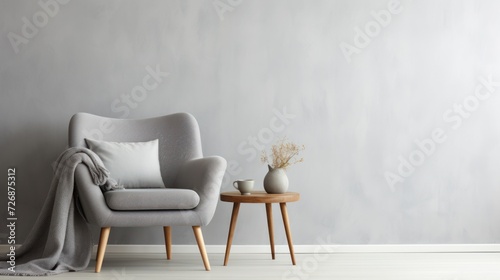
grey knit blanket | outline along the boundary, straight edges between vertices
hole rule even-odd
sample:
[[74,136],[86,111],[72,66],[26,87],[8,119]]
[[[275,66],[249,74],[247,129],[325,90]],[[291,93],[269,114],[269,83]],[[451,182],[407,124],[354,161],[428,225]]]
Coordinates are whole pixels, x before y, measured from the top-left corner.
[[77,166],[82,163],[88,167],[94,183],[105,188],[112,188],[115,183],[109,179],[109,173],[98,156],[90,150],[85,148],[69,148],[60,155],[56,162],[55,173],[47,198],[31,232],[20,247],[16,246],[15,267],[8,270],[12,266],[8,262],[7,252],[0,254],[0,275],[33,276],[40,276],[58,274],[63,272],[83,270],[89,265],[93,245],[91,233],[85,220],[77,209],[74,194],[74,174]]

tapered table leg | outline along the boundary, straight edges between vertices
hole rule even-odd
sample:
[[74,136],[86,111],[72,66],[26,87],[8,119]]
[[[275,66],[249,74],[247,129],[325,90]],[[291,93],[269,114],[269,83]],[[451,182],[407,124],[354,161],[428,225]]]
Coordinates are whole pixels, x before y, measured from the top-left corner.
[[290,229],[289,220],[288,216],[286,203],[280,203],[280,205],[282,216],[286,234],[287,239],[290,253],[293,265],[297,265],[296,264],[294,253],[292,238]]
[[240,203],[236,202],[233,205],[233,207],[231,219],[226,248],[224,262],[224,266],[226,266],[229,258],[232,241],[236,224],[240,205]]
[[268,227],[271,250],[272,258],[274,261],[275,257],[275,251],[274,236],[273,223],[272,208],[272,204],[270,203],[266,203],[266,210]]

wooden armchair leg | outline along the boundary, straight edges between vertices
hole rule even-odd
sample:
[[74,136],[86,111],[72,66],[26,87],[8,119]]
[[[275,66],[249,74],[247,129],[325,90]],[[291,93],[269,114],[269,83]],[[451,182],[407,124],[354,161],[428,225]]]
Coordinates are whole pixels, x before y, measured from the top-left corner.
[[97,253],[96,263],[95,272],[98,273],[101,271],[102,264],[105,253],[109,235],[110,233],[110,227],[102,227],[101,230],[98,248]]
[[165,226],[164,229],[165,242],[166,250],[167,260],[170,260],[171,258],[172,247],[171,238],[171,227],[169,226]]
[[201,228],[200,226],[193,226],[192,229],[193,227],[194,234],[202,257],[206,271],[210,271],[211,269],[208,257],[206,251],[203,237],[202,233]]

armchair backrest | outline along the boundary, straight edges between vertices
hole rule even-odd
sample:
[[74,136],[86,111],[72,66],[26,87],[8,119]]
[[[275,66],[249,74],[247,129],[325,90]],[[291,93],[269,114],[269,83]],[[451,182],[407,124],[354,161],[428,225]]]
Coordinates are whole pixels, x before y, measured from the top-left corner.
[[118,119],[103,117],[86,113],[77,113],[71,119],[69,127],[69,147],[87,147],[84,138],[106,141],[119,142],[141,142],[159,139],[159,158],[161,171],[163,180],[166,187],[172,186],[179,167],[186,161],[193,159],[202,157],[202,149],[199,129],[197,121],[192,115],[185,113],[178,113],[155,118],[141,119]]

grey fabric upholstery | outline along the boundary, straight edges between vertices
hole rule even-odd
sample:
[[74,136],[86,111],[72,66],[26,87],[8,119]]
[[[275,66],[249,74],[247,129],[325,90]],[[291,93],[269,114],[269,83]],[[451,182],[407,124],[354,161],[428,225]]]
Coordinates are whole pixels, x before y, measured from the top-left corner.
[[154,189],[123,189],[105,192],[104,194],[108,207],[114,210],[189,210],[195,208],[198,204],[200,200],[199,196],[195,191],[186,189],[175,189],[158,188]]
[[159,154],[161,172],[166,188],[183,189],[193,190],[199,197],[199,203],[194,209],[184,210],[116,211],[107,206],[106,200],[100,188],[93,184],[88,169],[82,165],[77,167],[75,175],[76,186],[85,217],[87,221],[100,227],[172,226],[178,225],[199,226],[207,225],[214,215],[218,200],[222,180],[226,167],[226,160],[217,156],[203,157],[198,124],[192,115],[184,113],[174,114],[155,118],[136,120],[127,120],[106,118],[84,113],[78,113],[71,118],[69,130],[69,146],[74,147],[86,147],[84,138],[118,142],[141,142],[159,138]]

